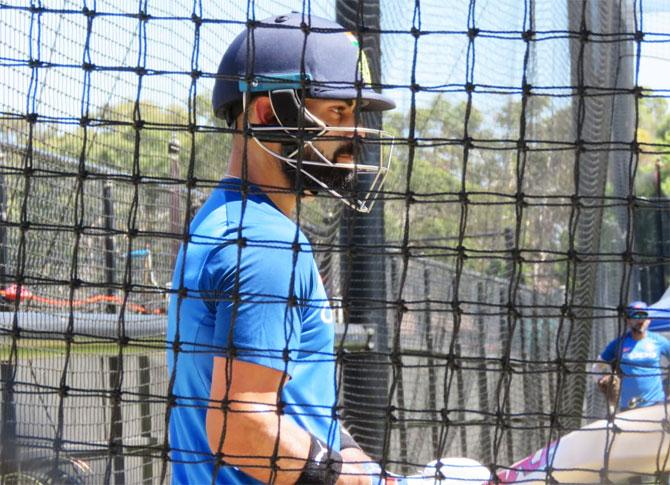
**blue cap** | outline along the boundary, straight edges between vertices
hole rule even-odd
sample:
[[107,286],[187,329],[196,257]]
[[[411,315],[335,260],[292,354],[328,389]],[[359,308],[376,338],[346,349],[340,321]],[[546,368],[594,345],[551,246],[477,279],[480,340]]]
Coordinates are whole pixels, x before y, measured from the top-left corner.
[[627,318],[632,319],[647,319],[649,315],[647,303],[643,301],[634,301],[629,303],[626,309]]
[[[360,99],[364,101],[361,108],[366,111],[380,111],[394,108],[396,104],[392,100],[374,91],[370,86],[371,81],[368,63],[355,35],[333,21],[300,13],[292,13],[268,18],[239,34],[225,52],[219,66],[212,98],[213,111],[217,116],[230,119],[230,109],[242,99],[244,92],[265,92],[278,89],[305,89],[307,97],[331,99]],[[306,29],[301,29],[304,21]]]

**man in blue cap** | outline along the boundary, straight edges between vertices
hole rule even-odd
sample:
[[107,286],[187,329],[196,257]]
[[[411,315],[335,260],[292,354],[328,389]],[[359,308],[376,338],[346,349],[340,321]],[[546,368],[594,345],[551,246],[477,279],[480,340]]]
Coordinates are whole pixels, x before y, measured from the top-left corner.
[[[600,361],[594,364],[594,375],[601,391],[605,393],[613,404],[618,404],[620,411],[641,406],[648,406],[664,401],[666,397],[664,385],[666,374],[662,365],[661,357],[670,358],[670,342],[665,337],[648,330],[651,321],[647,304],[641,301],[633,301],[626,309],[626,333],[610,342],[600,355]],[[604,371],[609,371],[609,375],[602,375]]]
[[226,175],[194,218],[175,265],[169,311],[168,360],[173,400],[169,409],[172,474],[174,483],[371,483],[371,470],[380,470],[341,426],[337,401],[339,384],[334,347],[334,317],[308,241],[293,218],[305,196],[329,194],[357,211],[368,212],[388,169],[389,158],[363,159],[363,144],[382,145],[383,132],[361,126],[361,112],[392,109],[395,103],[371,89],[367,60],[354,35],[334,22],[294,12],[250,24],[227,49],[220,64],[213,93],[213,110],[235,130]]

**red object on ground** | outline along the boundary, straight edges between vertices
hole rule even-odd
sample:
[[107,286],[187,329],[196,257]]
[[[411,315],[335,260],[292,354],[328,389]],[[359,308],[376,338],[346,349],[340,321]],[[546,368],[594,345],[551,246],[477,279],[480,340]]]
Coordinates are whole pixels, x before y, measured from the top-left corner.
[[[3,291],[0,292],[0,295],[4,296],[6,300],[13,301],[19,298],[19,289],[18,285],[14,284],[8,287]],[[22,286],[20,290],[20,299],[32,299],[33,295],[31,291],[26,287]]]

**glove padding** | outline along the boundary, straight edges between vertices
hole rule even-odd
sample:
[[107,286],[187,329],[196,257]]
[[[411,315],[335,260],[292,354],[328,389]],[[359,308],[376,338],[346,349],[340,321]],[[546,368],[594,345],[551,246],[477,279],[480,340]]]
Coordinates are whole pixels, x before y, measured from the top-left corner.
[[604,394],[609,403],[613,405],[617,405],[618,403],[620,393],[621,381],[620,377],[615,374],[610,374],[600,378],[597,382],[598,387],[600,391]]

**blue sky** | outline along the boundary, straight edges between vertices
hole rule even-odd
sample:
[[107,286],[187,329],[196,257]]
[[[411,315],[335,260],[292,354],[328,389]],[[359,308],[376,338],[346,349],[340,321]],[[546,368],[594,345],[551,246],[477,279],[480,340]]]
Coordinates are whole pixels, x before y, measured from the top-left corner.
[[[201,29],[197,61],[192,63],[195,41],[194,23],[189,22],[194,2],[187,0],[168,2],[147,0],[149,14],[163,18],[146,23],[147,46],[142,45],[137,20],[124,16],[98,16],[93,19],[89,46],[90,62],[105,68],[91,73],[89,88],[84,90],[84,72],[78,67],[84,58],[87,23],[82,14],[62,15],[45,12],[40,18],[39,43],[36,17],[17,9],[0,9],[0,56],[4,65],[0,79],[0,111],[14,113],[35,111],[46,117],[77,119],[87,107],[92,113],[125,100],[134,101],[138,91],[138,76],[131,71],[117,69],[141,64],[162,74],[143,77],[140,99],[164,105],[184,105],[189,95],[190,79],[187,74],[192,66],[206,72],[214,71],[226,45],[242,27],[240,23],[249,15],[261,19],[271,14],[309,8],[314,15],[335,18],[333,0],[312,0],[203,1],[202,17],[223,21],[204,24]],[[419,84],[430,87],[465,83],[468,37],[443,31],[462,31],[467,28],[468,0],[451,1],[447,10],[443,0],[423,0],[417,12],[414,0],[382,0],[382,29],[400,31],[382,35],[383,69],[386,83],[406,85],[411,82],[414,40],[407,32],[414,25],[434,33],[420,37],[415,75]],[[640,84],[653,89],[670,89],[670,4],[664,0],[644,0],[643,28],[646,32],[664,34],[651,36],[642,45]],[[519,40],[503,40],[481,37],[476,40],[474,79],[476,84],[498,86],[520,86],[525,42]],[[569,85],[566,41],[548,39],[537,44],[537,64],[531,67],[538,85]],[[478,28],[488,30],[520,30],[524,29],[521,0],[477,0],[475,14]],[[84,4],[106,13],[136,12],[139,0],[100,0],[96,2],[77,0],[44,0],[44,7],[80,11]],[[536,2],[537,30],[566,30],[564,1]],[[477,95],[474,105],[485,113],[517,95],[504,93],[497,95]],[[409,93],[405,87],[386,91],[405,109],[409,104]],[[33,71],[24,64],[30,56],[57,67]],[[418,104],[428,104],[434,93],[419,93]],[[199,84],[200,92],[209,90],[214,82],[204,78]],[[13,0],[4,5],[25,6],[29,2]],[[31,73],[38,76],[31,90]],[[420,24],[414,20],[414,13],[420,13]]]
[[[642,50],[639,84],[654,90],[670,90],[670,2],[664,2],[665,6],[660,2],[654,2],[659,9],[648,11],[643,18],[643,28],[645,32],[660,34],[646,37],[657,42],[643,42],[641,46]],[[670,91],[667,91],[665,95],[670,95]],[[665,11],[661,10],[664,6]]]

